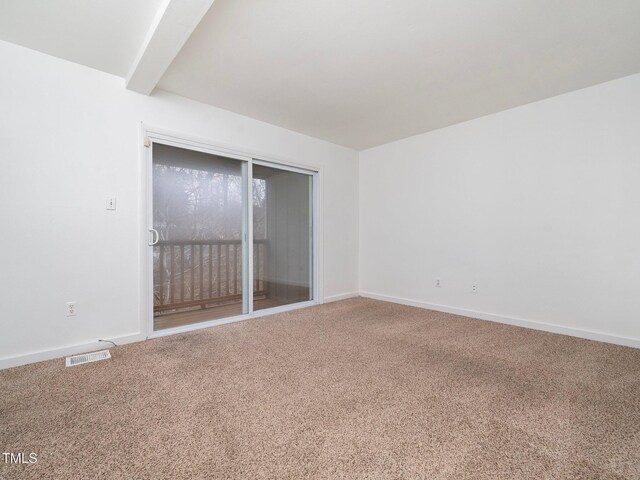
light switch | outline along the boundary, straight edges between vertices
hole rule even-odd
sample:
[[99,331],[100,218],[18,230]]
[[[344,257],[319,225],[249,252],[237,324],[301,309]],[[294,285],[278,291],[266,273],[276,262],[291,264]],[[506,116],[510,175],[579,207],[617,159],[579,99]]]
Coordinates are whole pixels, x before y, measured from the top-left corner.
[[116,197],[110,196],[106,198],[106,209],[109,210],[116,210]]

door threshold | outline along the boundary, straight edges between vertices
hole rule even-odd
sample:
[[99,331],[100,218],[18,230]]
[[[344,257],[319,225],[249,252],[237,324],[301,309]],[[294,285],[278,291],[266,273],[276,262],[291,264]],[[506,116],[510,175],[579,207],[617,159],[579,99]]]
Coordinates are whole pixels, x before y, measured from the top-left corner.
[[299,303],[268,308],[254,312],[250,314],[246,314],[230,317],[191,324],[154,331],[149,335],[149,339],[157,338],[171,335],[193,331],[216,326],[243,321],[277,314],[309,307],[320,304],[316,301],[307,301]]
[[259,317],[282,313],[303,308],[305,308],[320,304],[316,301],[311,300],[309,301],[301,302],[293,304],[279,306],[267,308],[259,310],[253,312],[253,316],[257,318]]

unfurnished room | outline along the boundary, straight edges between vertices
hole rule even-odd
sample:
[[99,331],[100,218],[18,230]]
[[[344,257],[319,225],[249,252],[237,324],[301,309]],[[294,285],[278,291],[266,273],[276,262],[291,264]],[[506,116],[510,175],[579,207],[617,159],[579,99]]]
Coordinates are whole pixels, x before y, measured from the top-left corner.
[[0,479],[575,479],[640,480],[640,0],[0,0]]

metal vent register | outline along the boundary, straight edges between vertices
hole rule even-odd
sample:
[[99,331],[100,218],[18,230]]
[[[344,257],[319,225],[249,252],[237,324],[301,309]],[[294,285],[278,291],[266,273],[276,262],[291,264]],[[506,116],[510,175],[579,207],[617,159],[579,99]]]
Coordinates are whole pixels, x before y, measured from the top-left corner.
[[110,359],[111,357],[109,350],[104,350],[102,351],[94,352],[86,354],[77,355],[66,358],[66,366],[69,367],[101,360]]

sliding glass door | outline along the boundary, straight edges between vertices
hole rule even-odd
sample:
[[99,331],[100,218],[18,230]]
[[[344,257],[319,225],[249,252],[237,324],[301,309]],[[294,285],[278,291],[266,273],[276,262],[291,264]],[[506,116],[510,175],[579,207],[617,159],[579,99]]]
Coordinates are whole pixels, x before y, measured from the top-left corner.
[[243,157],[233,158],[153,142],[152,147],[151,176],[152,215],[150,233],[152,267],[153,331],[172,329],[203,322],[250,315],[254,311],[263,311],[314,300],[314,173]]
[[253,224],[254,246],[253,254],[255,299],[254,310],[258,310],[313,300],[313,175],[290,170],[264,163],[254,161],[253,170]]
[[244,240],[246,232],[245,196],[247,179],[247,162],[161,144],[154,144],[152,176],[153,192],[153,226],[155,238],[153,248],[153,291],[154,331],[205,321],[241,315],[248,312],[248,299],[244,285],[247,251]]

